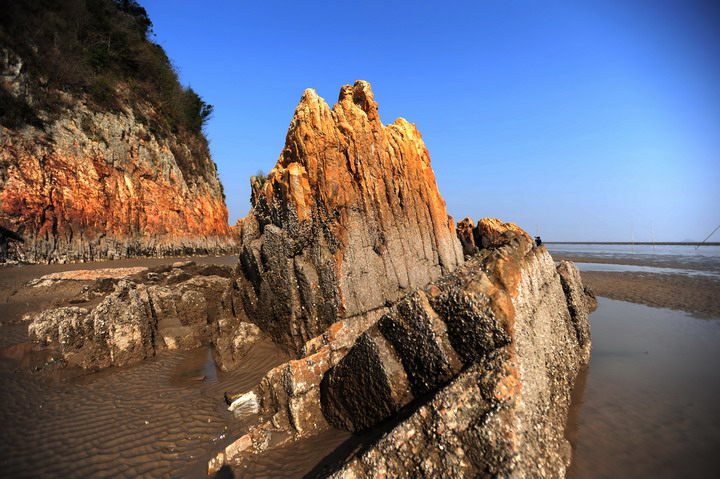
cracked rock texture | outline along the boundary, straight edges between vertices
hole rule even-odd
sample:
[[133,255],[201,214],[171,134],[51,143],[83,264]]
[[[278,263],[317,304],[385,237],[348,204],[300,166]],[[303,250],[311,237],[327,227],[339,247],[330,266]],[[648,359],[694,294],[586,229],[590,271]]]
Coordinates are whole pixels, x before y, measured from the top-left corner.
[[274,339],[298,355],[306,341],[320,334],[337,320],[374,310],[452,271],[464,262],[453,222],[438,191],[428,152],[416,127],[401,118],[388,125],[382,125],[370,85],[362,80],[341,88],[338,102],[332,108],[311,89],[305,91],[295,112],[278,162],[266,178],[251,178],[253,209],[242,221],[240,271],[250,287],[245,295],[245,308],[249,317]]
[[350,431],[362,431],[377,427],[385,431],[380,440],[355,453],[334,471],[337,477],[362,477],[382,470],[392,477],[406,472],[414,476],[457,475],[463,477],[563,477],[570,458],[570,447],[563,435],[573,382],[581,367],[589,362],[590,342],[587,316],[596,306],[595,298],[584,289],[574,264],[565,262],[556,268],[545,247],[535,248],[531,239],[513,232],[504,236],[505,245],[491,250],[483,250],[459,270],[404,298],[357,340],[354,346],[322,380],[322,409],[330,425]]
[[[237,250],[237,239],[230,234],[227,211],[216,167],[200,140],[186,135],[156,135],[141,120],[157,114],[149,104],[126,105],[118,111],[93,111],[80,99],[65,94],[67,101],[75,106],[58,115],[46,116],[43,127],[28,125],[11,130],[0,126],[0,225],[22,234],[26,240],[24,244],[13,246],[12,254],[19,260],[30,262],[62,262],[113,259],[134,256],[156,256],[199,253],[218,253]],[[0,80],[7,91],[21,95],[30,79],[23,74],[21,61],[5,49],[0,57]]]
[[212,342],[215,346],[214,353],[218,366],[225,370],[233,366],[259,337],[260,333],[256,326],[249,323],[242,313],[237,313],[236,287],[228,267],[190,265],[186,267],[170,268],[166,271],[146,271],[131,279],[120,279],[113,286],[105,284],[109,279],[99,279],[78,300],[89,301],[103,290],[111,290],[94,308],[63,307],[45,311],[31,318],[28,333],[36,348],[55,348],[69,363],[93,369],[134,363],[155,355],[157,351],[164,349],[189,349]]

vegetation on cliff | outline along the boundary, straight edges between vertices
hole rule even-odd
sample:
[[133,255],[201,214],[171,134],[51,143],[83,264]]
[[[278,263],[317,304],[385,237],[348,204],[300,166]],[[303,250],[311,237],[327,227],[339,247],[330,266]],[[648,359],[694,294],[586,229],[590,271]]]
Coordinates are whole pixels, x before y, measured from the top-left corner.
[[152,41],[152,24],[144,8],[134,0],[0,0],[0,195],[0,225],[23,235],[28,241],[9,252],[12,260],[32,262],[84,261],[135,256],[219,252],[234,249],[235,239],[230,236],[223,190],[202,129],[213,110],[192,89],[183,87],[173,66],[162,48]]
[[[171,62],[161,47],[152,41],[152,24],[145,9],[134,0],[0,0],[0,46],[17,55],[23,63],[22,71],[27,77],[21,95],[14,95],[0,84],[0,124],[9,128],[16,128],[29,123],[41,127],[44,114],[51,119],[79,98],[98,111],[110,111],[133,108],[136,119],[146,124],[150,131],[157,136],[180,134],[194,137],[196,147],[206,151],[208,145],[201,131],[212,112],[213,107],[203,101],[193,89],[183,87]],[[133,107],[141,102],[148,102],[156,114],[148,116]]]

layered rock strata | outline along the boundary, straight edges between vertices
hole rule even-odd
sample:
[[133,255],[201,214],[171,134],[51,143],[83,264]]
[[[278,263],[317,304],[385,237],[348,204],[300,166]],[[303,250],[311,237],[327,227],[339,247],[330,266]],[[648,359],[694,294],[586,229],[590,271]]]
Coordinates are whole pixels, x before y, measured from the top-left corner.
[[[47,115],[40,111],[44,125],[27,125],[10,130],[0,125],[0,225],[22,234],[26,240],[24,244],[13,245],[12,256],[18,260],[30,262],[60,262],[123,258],[131,256],[152,256],[237,251],[237,241],[230,233],[227,211],[216,167],[198,138],[179,135],[159,135],[144,124],[158,113],[148,104],[123,105],[118,111],[99,111],[91,109],[82,99],[65,94],[64,101],[74,106],[59,114]],[[24,98],[27,84],[32,81],[23,71],[21,60],[6,52],[0,64],[2,88]]]
[[322,393],[323,412],[333,426],[352,431],[367,430],[403,412],[408,418],[390,429],[381,439],[342,465],[336,477],[361,477],[375,471],[403,471],[422,476],[446,475],[508,477],[516,472],[522,477],[563,477],[570,458],[570,447],[563,435],[572,386],[579,369],[589,361],[590,343],[587,315],[597,306],[594,297],[586,291],[572,262],[556,266],[544,247],[534,248],[530,239],[512,234],[505,237],[506,244],[492,251],[484,250],[456,272],[403,299],[356,341],[354,348],[324,377]]
[[345,321],[334,324],[326,333],[306,343],[305,357],[274,368],[253,391],[236,397],[238,407],[251,405],[265,420],[211,460],[210,470],[269,447],[266,437],[274,431],[287,431],[299,436],[310,436],[331,426],[354,432],[385,431],[379,439],[364,446],[324,474],[360,477],[383,471],[391,477],[406,474],[429,476],[451,474],[502,477],[517,473],[524,477],[562,477],[570,459],[569,446],[563,435],[572,386],[579,369],[588,363],[591,347],[587,317],[596,306],[595,298],[582,284],[574,264],[562,262],[556,267],[545,247],[535,248],[531,239],[508,230],[499,235],[499,247],[482,250],[456,271],[400,299],[375,321],[360,325]]
[[332,109],[312,90],[306,90],[294,114],[280,158],[266,178],[253,178],[253,209],[242,223],[241,274],[252,287],[245,304],[248,314],[263,330],[298,355],[306,341],[320,334],[337,320],[372,311],[453,270],[463,262],[462,251],[455,236],[454,225],[438,192],[428,153],[415,126],[402,119],[383,126],[369,83],[359,81],[341,89],[338,102]]

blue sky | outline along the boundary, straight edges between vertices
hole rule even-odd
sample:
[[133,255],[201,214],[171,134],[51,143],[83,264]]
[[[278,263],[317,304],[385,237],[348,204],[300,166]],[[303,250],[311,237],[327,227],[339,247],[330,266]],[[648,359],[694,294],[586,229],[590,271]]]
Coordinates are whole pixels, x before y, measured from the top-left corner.
[[155,40],[164,47],[178,69],[183,83],[192,86],[216,111],[206,130],[225,190],[231,223],[249,212],[249,176],[260,170],[270,171],[279,156],[293,111],[305,88],[313,88],[332,105],[342,85],[361,79],[371,82],[384,124],[401,117],[417,125],[428,147],[439,188],[454,219],[490,217],[515,222],[534,235],[539,227],[544,240],[630,241],[632,228],[636,241],[651,240],[651,227],[659,241],[701,240],[720,223],[720,7],[717,2],[694,0],[495,1],[401,2],[390,1],[338,2],[141,0],[154,24]]

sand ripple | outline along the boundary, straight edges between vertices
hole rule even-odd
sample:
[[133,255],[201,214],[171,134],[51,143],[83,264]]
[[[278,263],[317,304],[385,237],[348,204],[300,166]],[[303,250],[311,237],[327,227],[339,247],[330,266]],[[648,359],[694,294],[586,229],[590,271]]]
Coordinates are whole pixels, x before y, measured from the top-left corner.
[[2,371],[0,378],[2,394],[0,450],[0,476],[5,477],[194,477],[203,477],[207,459],[223,440],[230,440],[228,433],[235,426],[223,403],[223,391],[249,391],[266,372],[287,359],[272,343],[259,343],[240,367],[231,373],[216,373],[207,359],[209,352],[205,348],[190,352],[165,353],[150,361],[128,368],[115,368],[52,385],[44,376]]

